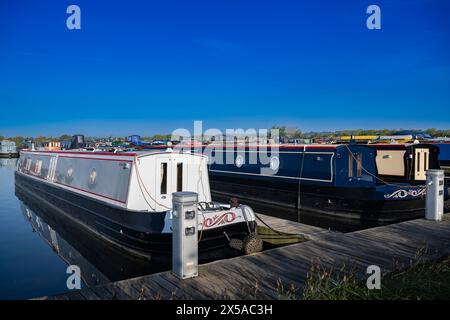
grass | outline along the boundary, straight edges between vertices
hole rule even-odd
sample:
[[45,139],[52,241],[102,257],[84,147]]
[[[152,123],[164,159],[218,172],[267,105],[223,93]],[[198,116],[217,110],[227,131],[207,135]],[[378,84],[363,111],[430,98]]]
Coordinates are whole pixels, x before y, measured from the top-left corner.
[[[356,300],[365,299],[388,300],[423,300],[450,299],[450,256],[438,261],[415,264],[404,270],[393,272],[381,278],[381,290],[370,290],[362,283],[352,276],[339,276],[339,272],[333,271],[328,271],[318,266],[314,266],[308,275],[307,282],[300,299],[313,300]],[[296,298],[285,293],[285,297],[290,298]]]

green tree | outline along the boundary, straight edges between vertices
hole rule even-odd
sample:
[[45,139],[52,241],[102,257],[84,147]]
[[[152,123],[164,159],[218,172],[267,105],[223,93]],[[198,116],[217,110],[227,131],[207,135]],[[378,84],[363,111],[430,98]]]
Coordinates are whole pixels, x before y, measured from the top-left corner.
[[67,134],[64,134],[59,137],[59,141],[67,140],[71,140],[72,136]]

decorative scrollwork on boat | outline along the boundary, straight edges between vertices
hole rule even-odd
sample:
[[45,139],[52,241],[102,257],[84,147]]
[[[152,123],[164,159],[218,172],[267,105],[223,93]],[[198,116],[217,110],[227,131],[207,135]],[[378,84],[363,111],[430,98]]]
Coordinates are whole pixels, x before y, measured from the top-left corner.
[[413,189],[406,190],[404,189],[397,190],[394,192],[390,194],[385,194],[384,197],[386,199],[395,199],[397,198],[402,199],[407,197],[408,196],[414,197],[418,197],[422,196],[426,194],[426,187],[423,188]]
[[206,218],[203,224],[204,228],[209,228],[213,226],[226,224],[227,223],[233,222],[236,218],[236,214],[233,212],[227,212],[221,215],[216,215],[210,218]]

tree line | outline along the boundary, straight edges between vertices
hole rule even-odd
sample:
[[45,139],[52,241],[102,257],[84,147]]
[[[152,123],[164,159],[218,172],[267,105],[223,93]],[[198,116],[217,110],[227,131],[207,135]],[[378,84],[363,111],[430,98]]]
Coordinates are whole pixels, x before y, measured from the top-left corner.
[[[272,126],[272,129],[279,129],[279,136],[285,138],[298,139],[302,139],[320,137],[335,137],[355,135],[392,135],[399,131],[404,130],[403,128],[397,129],[352,129],[324,132],[326,131],[316,131],[302,132],[299,128],[284,126]],[[72,135],[66,134],[58,136],[39,136],[35,137],[17,136],[9,137],[0,135],[0,140],[10,140],[15,142],[18,146],[22,145],[26,140],[35,143],[41,143],[47,141],[58,141],[71,140]],[[442,130],[434,128],[429,128],[425,130],[411,130],[414,131],[422,131],[434,137],[450,137],[450,129]],[[171,140],[171,134],[156,134],[151,136],[143,136],[142,141]],[[128,137],[117,137],[113,138],[109,137],[105,139],[117,141],[126,141]],[[89,138],[88,136],[87,140],[97,140],[101,138]]]

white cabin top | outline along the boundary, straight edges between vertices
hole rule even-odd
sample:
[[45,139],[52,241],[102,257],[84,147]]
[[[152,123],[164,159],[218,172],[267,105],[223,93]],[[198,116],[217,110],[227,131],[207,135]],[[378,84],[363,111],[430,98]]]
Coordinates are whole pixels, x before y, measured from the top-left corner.
[[22,150],[20,161],[17,168],[18,172],[39,180],[106,203],[131,210],[155,212],[167,211],[172,209],[172,192],[187,191],[197,192],[199,196],[199,201],[211,201],[206,156],[199,154],[166,150],[134,151],[130,152],[111,152],[78,150],[58,151],[44,151]]

